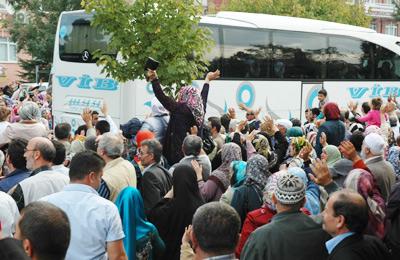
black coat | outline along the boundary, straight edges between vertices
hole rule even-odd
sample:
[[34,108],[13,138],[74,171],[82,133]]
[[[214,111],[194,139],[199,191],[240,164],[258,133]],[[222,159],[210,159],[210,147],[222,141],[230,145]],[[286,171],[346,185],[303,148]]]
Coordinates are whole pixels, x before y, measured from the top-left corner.
[[141,179],[140,191],[143,199],[144,204],[144,208],[146,213],[158,203],[172,187],[172,178],[169,174],[167,170],[160,165],[159,164],[155,164],[148,169],[143,173],[143,177]]
[[393,188],[391,193],[389,199],[387,207],[387,217],[388,221],[387,230],[385,241],[388,247],[391,251],[393,256],[392,259],[400,259],[400,183],[397,183]]
[[360,235],[356,234],[348,237],[341,241],[333,250],[329,256],[327,260],[384,260],[388,259],[389,255],[388,250],[384,244],[377,238],[372,236],[364,235]]
[[[170,118],[163,145],[163,155],[167,158],[169,165],[172,165],[179,162],[184,156],[182,150],[182,144],[184,139],[189,132],[190,134],[190,128],[197,125],[194,117],[191,111],[188,106],[184,103],[180,103],[169,97],[165,95],[162,89],[158,80],[154,80],[152,83],[153,90],[155,95],[159,101],[170,113]],[[205,83],[203,87],[201,94],[203,102],[204,110],[206,110],[206,106],[209,88],[209,84]],[[201,130],[202,126],[196,126]]]

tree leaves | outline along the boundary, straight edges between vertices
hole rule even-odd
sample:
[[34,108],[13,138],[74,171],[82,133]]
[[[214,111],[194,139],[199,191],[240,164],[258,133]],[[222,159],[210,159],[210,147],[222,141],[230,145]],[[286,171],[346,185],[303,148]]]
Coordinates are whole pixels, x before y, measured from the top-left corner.
[[275,15],[279,15],[317,19],[354,25],[368,27],[370,24],[371,19],[365,12],[364,6],[361,4],[353,4],[353,5],[346,3],[346,0],[230,0],[228,4],[223,7],[224,10],[229,11],[236,11],[258,13],[263,13]]
[[196,27],[200,21],[202,11],[200,6],[195,5],[193,0],[137,0],[133,3],[123,0],[84,0],[85,8],[88,12],[95,11],[93,25],[98,26],[112,36],[110,45],[113,49],[118,50],[119,54],[123,59],[117,61],[104,58],[104,53],[97,56],[108,73],[114,78],[120,81],[132,80],[138,78],[144,78],[144,64],[149,56],[161,62],[157,72],[163,85],[166,86],[166,91],[172,95],[183,82],[188,83],[197,78],[204,75],[206,68],[203,64],[207,62],[204,57],[204,52],[211,44],[208,30]]
[[[12,40],[17,43],[18,51],[23,50],[33,58],[30,60],[19,60],[19,63],[24,70],[25,71],[20,72],[20,76],[27,80],[31,81],[35,81],[35,66],[39,65],[41,69],[40,77],[48,78],[48,76],[53,58],[54,42],[57,26],[59,16],[62,11],[81,9],[80,0],[67,0],[63,1],[53,0],[12,0],[14,1],[9,1],[15,10],[14,18],[12,23],[8,25]],[[28,25],[16,19],[16,14],[21,10],[26,11],[29,18]]]

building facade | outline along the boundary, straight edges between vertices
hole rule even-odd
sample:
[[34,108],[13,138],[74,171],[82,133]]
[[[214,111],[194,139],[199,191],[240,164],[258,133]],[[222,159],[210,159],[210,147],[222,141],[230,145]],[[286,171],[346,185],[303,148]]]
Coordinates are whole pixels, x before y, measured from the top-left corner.
[[399,36],[399,30],[400,22],[395,19],[394,17],[396,10],[396,8],[392,0],[365,0],[365,4],[368,14],[372,17],[372,21],[370,27],[372,29],[376,30],[377,32],[397,36]]
[[[22,52],[18,53],[16,43],[12,42],[8,29],[0,25],[0,87],[2,87],[13,82],[20,80],[18,73],[22,70],[18,63],[18,59],[22,58],[26,59],[30,57]],[[4,0],[0,0],[0,22],[8,21],[12,21],[13,15],[13,11],[10,5]],[[24,13],[19,14],[22,18],[26,18]]]

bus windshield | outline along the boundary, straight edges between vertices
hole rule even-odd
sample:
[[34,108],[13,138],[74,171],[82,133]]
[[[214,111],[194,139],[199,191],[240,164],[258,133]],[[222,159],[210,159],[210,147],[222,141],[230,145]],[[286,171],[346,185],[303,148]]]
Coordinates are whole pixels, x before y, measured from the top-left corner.
[[110,40],[110,36],[105,34],[98,28],[91,25],[92,14],[77,13],[73,14],[63,15],[61,19],[59,33],[59,55],[61,60],[73,62],[82,62],[93,63],[97,61],[93,58],[93,54],[96,50],[100,50],[113,56],[113,51],[108,50],[108,44]]

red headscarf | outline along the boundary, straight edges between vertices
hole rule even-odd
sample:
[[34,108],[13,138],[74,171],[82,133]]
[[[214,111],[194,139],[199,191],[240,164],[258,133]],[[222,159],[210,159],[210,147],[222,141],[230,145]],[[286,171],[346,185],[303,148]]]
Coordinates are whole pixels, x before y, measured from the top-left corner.
[[323,113],[325,116],[327,121],[334,120],[339,120],[340,116],[340,112],[339,108],[336,103],[330,102],[326,104],[325,104],[323,109]]
[[150,139],[154,139],[155,137],[154,133],[148,130],[139,130],[136,136],[137,148],[141,147],[141,143],[146,140]]

